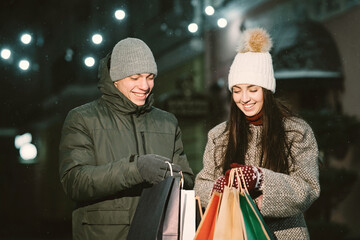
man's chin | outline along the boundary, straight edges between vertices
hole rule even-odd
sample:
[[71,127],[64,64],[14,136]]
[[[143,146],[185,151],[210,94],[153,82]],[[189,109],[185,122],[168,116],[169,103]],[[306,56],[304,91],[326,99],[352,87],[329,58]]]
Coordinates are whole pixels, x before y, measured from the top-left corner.
[[145,103],[145,101],[131,101],[138,106],[143,106]]

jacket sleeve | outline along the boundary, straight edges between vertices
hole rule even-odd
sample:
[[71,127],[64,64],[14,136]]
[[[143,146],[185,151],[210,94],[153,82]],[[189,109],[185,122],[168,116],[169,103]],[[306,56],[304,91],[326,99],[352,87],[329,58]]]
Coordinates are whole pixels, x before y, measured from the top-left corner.
[[190,166],[189,165],[187,158],[184,152],[183,145],[181,137],[181,131],[179,127],[177,126],[176,130],[175,141],[175,146],[173,158],[173,163],[178,164],[181,168],[182,174],[183,172],[184,182],[184,189],[193,189],[194,185],[194,175],[192,170]]
[[59,169],[60,179],[65,192],[73,201],[89,201],[110,196],[120,191],[131,187],[142,182],[143,180],[138,171],[135,162],[131,162],[129,158],[124,158],[117,161],[111,162],[105,165],[96,165],[93,142],[90,133],[83,118],[79,112],[71,110],[65,120],[62,131],[62,135],[59,148]]
[[216,164],[214,155],[215,147],[214,141],[212,137],[211,130],[208,134],[208,140],[205,149],[203,157],[203,167],[201,171],[197,175],[195,181],[195,194],[200,197],[202,207],[206,208],[209,202],[211,196],[211,192],[214,184],[217,178],[221,176],[221,172],[215,173]]
[[318,150],[316,140],[311,128],[305,122],[301,121],[300,126],[295,129],[290,129],[289,134],[291,137],[290,141],[292,145],[291,147],[291,151],[293,158],[293,164],[289,175],[275,172],[268,169],[262,168],[264,178],[262,187],[263,195],[261,213],[266,217],[286,217],[293,216],[306,211],[315,200],[319,197],[320,191],[319,177],[318,160]]

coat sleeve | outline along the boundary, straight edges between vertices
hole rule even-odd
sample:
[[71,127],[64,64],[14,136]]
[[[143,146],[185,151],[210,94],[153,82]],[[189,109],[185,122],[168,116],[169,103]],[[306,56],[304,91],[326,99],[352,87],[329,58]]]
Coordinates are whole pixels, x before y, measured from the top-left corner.
[[208,134],[208,140],[205,149],[203,157],[203,167],[201,171],[197,175],[195,181],[195,194],[200,197],[201,204],[203,208],[206,208],[208,204],[211,197],[211,192],[214,184],[217,178],[221,176],[221,171],[216,171],[215,152],[215,145],[212,134],[212,130]]
[[180,129],[177,125],[175,137],[175,146],[173,158],[173,163],[178,164],[181,168],[182,174],[183,172],[184,182],[184,188],[187,189],[193,189],[194,185],[194,175],[192,170],[190,166],[189,165],[187,158],[184,152],[182,140],[181,136],[182,134]]
[[262,187],[263,195],[261,213],[266,217],[290,217],[306,211],[315,200],[319,197],[320,191],[319,177],[318,160],[318,150],[316,140],[312,130],[308,124],[301,120],[297,125],[296,129],[291,129],[288,133],[290,137],[291,147],[291,151],[294,161],[289,175],[275,172],[268,169],[262,168],[264,178]]
[[59,169],[60,179],[65,192],[73,201],[89,201],[110,196],[142,182],[143,180],[138,171],[135,162],[131,162],[129,158],[124,158],[117,161],[111,162],[105,165],[96,165],[93,142],[89,131],[83,118],[79,112],[71,110],[65,120],[62,131],[62,135],[59,148]]

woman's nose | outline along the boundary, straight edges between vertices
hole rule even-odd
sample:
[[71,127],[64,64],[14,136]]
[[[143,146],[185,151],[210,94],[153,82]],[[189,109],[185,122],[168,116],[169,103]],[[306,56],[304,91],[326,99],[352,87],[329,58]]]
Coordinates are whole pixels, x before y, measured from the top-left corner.
[[249,96],[245,91],[241,94],[241,98],[240,98],[242,102],[246,103],[247,102],[250,100]]

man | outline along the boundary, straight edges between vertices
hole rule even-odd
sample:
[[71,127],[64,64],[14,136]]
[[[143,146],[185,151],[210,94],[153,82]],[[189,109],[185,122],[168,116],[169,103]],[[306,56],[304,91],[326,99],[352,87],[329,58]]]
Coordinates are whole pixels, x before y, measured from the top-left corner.
[[126,239],[143,187],[161,182],[169,174],[167,161],[173,164],[173,170],[177,176],[182,170],[186,189],[193,189],[194,176],[183,150],[181,135],[177,120],[172,114],[153,107],[153,98],[152,91],[157,73],[157,66],[152,53],[148,46],[141,40],[133,38],[127,38],[117,43],[110,54],[101,61],[99,69],[99,82],[98,86],[103,95],[99,99],[71,110],[66,118],[63,127],[60,145],[60,164],[59,169],[61,181],[66,194],[78,204],[77,208],[73,212],[73,239]]

